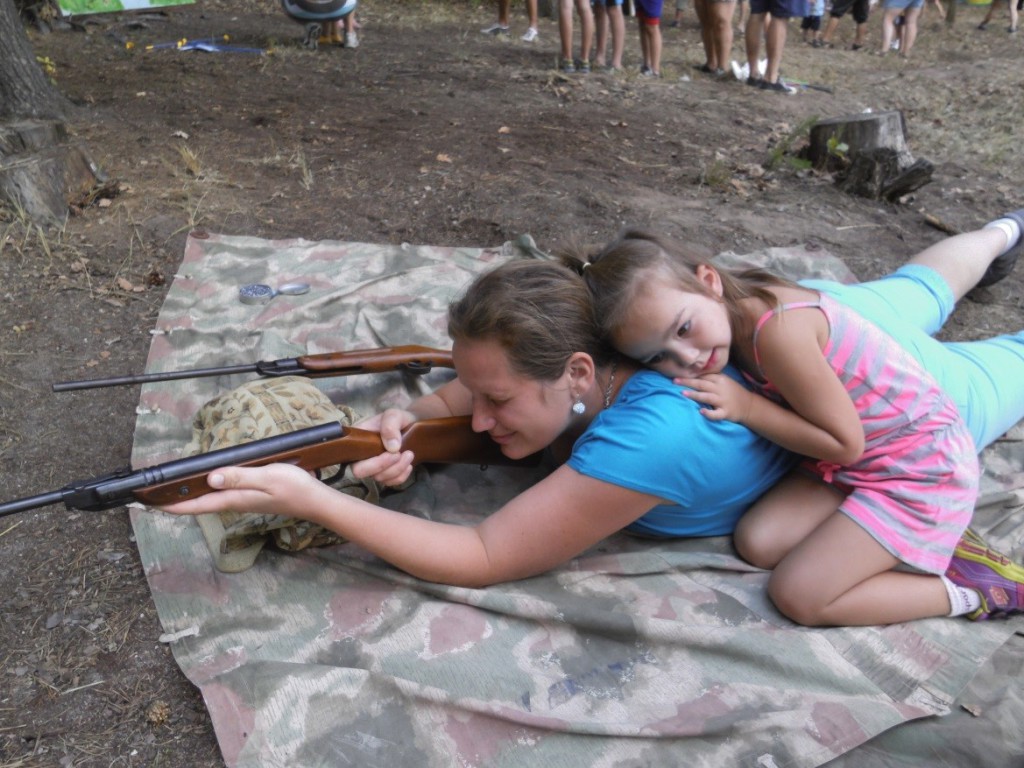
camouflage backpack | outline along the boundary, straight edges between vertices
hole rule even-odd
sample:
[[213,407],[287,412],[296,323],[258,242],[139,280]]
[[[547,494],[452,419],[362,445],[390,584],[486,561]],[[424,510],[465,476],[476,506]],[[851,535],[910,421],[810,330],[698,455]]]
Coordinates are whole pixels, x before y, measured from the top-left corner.
[[[199,411],[193,419],[193,436],[185,455],[202,453],[333,421],[349,426],[359,418],[351,408],[334,404],[306,378],[290,376],[251,382],[209,401]],[[218,570],[225,572],[239,572],[250,567],[268,540],[281,550],[295,551],[310,547],[337,543],[344,540],[332,532],[310,522],[279,516],[229,511],[196,517]],[[375,503],[380,499],[374,481],[354,479],[347,468],[339,475],[339,466],[323,468],[319,475],[341,491]]]

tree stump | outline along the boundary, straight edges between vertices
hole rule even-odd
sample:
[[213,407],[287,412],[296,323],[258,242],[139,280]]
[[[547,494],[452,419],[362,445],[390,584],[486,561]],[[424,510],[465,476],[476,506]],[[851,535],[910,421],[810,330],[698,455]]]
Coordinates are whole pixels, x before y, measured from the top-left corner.
[[932,164],[925,160],[915,160],[906,141],[905,119],[900,111],[858,114],[819,121],[810,130],[809,144],[806,154],[816,168],[837,171],[837,185],[846,192],[865,197],[894,201],[929,182],[934,169]]
[[62,223],[66,218],[70,201],[83,199],[91,188],[102,178],[102,174],[87,154],[83,146],[71,139],[65,122],[55,120],[19,120],[0,124],[0,200],[7,200],[21,209],[27,217],[35,221]]

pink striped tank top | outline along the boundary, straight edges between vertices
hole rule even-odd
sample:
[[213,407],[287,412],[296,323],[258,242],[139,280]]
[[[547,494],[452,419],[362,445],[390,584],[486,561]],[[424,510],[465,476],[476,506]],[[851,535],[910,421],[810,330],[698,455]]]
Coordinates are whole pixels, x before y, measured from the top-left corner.
[[[971,519],[977,495],[980,470],[973,441],[953,402],[912,356],[883,331],[851,309],[824,294],[816,301],[794,302],[768,312],[759,319],[754,332],[754,350],[760,377],[765,379],[756,347],[759,330],[777,312],[811,308],[823,312],[829,324],[829,336],[823,353],[853,401],[864,428],[865,451],[853,465],[841,467],[823,462],[812,462],[811,466],[822,478],[849,493],[839,509],[871,534],[885,549],[905,563],[930,573],[944,573],[954,548]],[[749,379],[762,394],[780,401],[777,390],[768,382]]]

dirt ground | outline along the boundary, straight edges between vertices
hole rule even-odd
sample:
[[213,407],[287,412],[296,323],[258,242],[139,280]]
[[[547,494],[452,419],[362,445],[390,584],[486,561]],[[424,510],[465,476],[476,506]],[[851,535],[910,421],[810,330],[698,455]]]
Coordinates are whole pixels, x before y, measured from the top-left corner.
[[[128,464],[138,394],[131,388],[53,394],[50,382],[142,371],[154,322],[190,229],[273,238],[490,246],[528,232],[546,249],[566,240],[603,241],[626,223],[652,226],[725,252],[813,241],[841,257],[864,279],[878,275],[946,234],[926,220],[925,213],[951,230],[969,229],[1024,203],[1020,144],[1023,35],[1007,35],[1003,16],[984,33],[975,29],[985,9],[961,4],[954,28],[946,28],[929,7],[911,60],[849,51],[853,21],[844,18],[835,50],[813,49],[791,28],[783,74],[834,90],[803,89],[791,96],[758,91],[729,78],[714,80],[692,68],[703,60],[692,11],[679,29],[666,28],[662,79],[640,78],[636,25],[628,24],[625,74],[567,75],[557,73],[557,27],[544,17],[537,43],[520,42],[526,23],[516,3],[511,37],[493,38],[479,32],[494,19],[491,4],[364,1],[360,47],[309,51],[300,45],[302,30],[272,3],[201,1],[169,12],[82,17],[51,32],[30,32],[37,54],[49,59],[57,85],[73,103],[72,126],[110,180],[109,193],[80,208],[62,229],[40,230],[8,210],[0,220],[0,501],[47,491]],[[125,510],[84,514],[51,507],[0,519],[0,766],[221,766],[219,749],[201,698],[175,665],[152,606]],[[936,164],[932,182],[898,205],[854,197],[836,190],[832,178],[794,163],[810,120],[867,111],[902,110],[913,154]],[[1022,326],[1022,269],[1008,280],[965,301],[946,332],[953,338],[977,337]],[[226,35],[233,45],[264,48],[268,54],[145,49],[145,45]],[[880,13],[871,19],[871,47],[878,45]]]

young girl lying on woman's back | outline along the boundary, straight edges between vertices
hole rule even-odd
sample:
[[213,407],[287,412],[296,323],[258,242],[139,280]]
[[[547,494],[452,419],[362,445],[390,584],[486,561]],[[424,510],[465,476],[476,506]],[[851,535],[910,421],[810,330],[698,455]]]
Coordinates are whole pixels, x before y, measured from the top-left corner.
[[[681,382],[709,419],[738,421],[774,442],[813,459],[771,490],[741,519],[735,535],[736,550],[752,564],[773,569],[768,592],[782,613],[806,625],[880,624],[941,615],[967,615],[977,619],[1024,609],[1024,570],[965,533],[977,498],[979,471],[976,452],[1024,415],[1024,332],[985,341],[945,345],[934,341],[936,302],[944,303],[939,326],[960,296],[980,281],[988,285],[1006,276],[1020,252],[1024,210],[986,227],[930,248],[890,278],[856,287],[794,283],[761,270],[731,271],[717,268],[684,246],[645,232],[629,230],[589,261],[573,261],[595,297],[597,311],[614,345],[623,353]],[[741,368],[760,394],[752,393],[721,372],[728,361]]]

